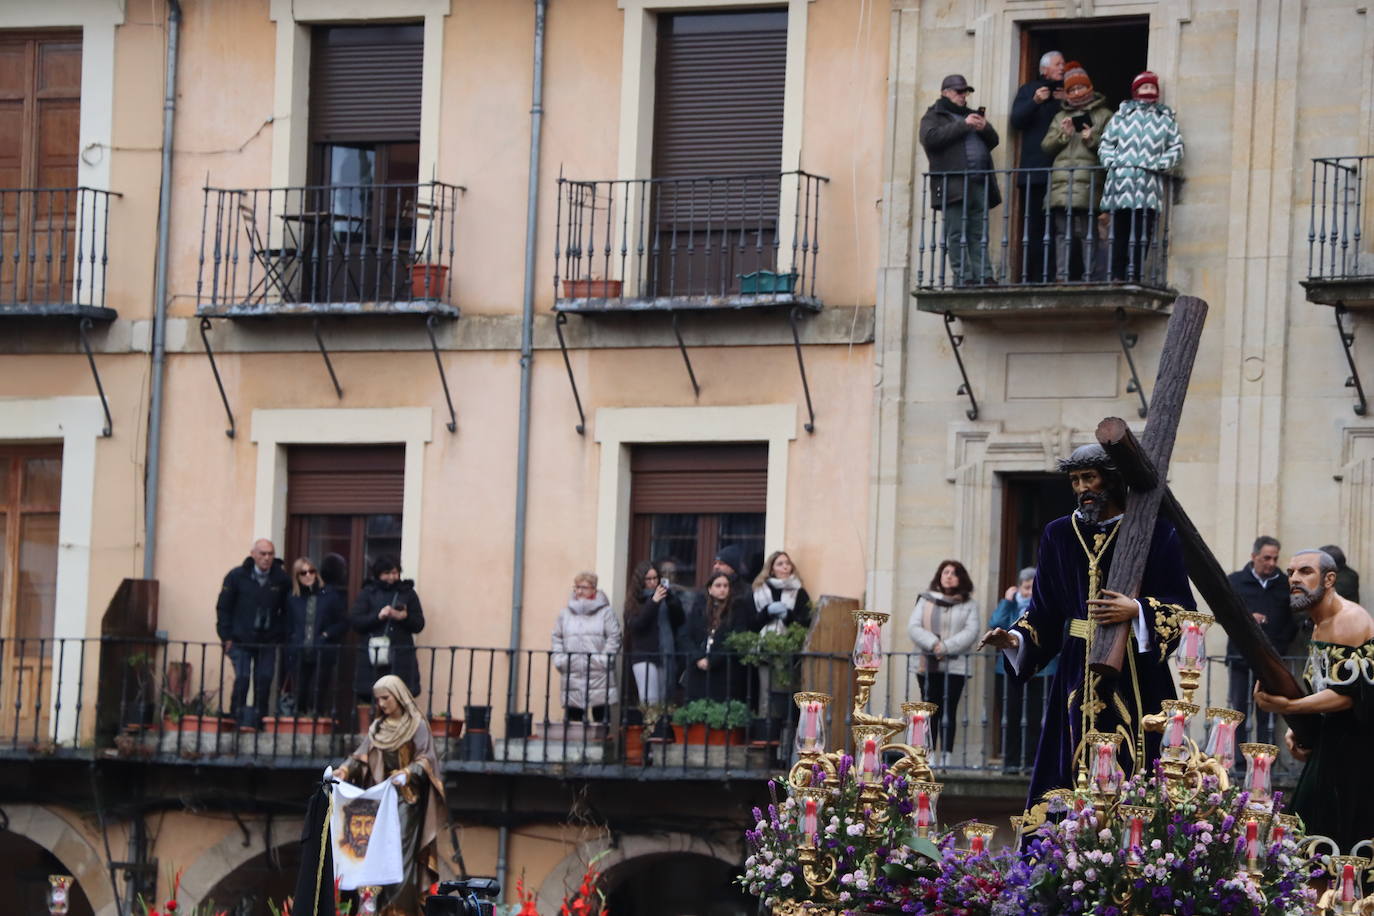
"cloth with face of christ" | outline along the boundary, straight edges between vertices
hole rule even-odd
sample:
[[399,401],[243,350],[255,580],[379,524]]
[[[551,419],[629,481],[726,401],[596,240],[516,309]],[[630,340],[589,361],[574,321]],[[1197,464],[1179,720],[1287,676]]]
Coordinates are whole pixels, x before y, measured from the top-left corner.
[[1089,577],[1095,555],[1097,589],[1104,587],[1116,546],[1114,538],[1122,516],[1098,524],[1081,520],[1076,513],[1050,522],[1043,533],[1036,564],[1037,572],[1029,607],[1011,629],[1019,637],[1020,646],[1005,651],[1015,679],[1025,682],[1057,657],[1060,662],[1049,688],[1045,718],[1032,773],[1027,807],[1037,804],[1048,790],[1074,787],[1078,768],[1076,756],[1084,733],[1086,696],[1092,699],[1096,731],[1121,735],[1120,763],[1128,776],[1159,758],[1160,735],[1142,731],[1141,717],[1159,712],[1161,701],[1177,697],[1168,660],[1178,637],[1177,611],[1196,609],[1185,569],[1181,544],[1173,525],[1161,517],[1156,520],[1138,600],[1140,610],[1132,630],[1128,663],[1115,681],[1095,677],[1085,682],[1088,636],[1095,625],[1088,619]]
[[343,781],[334,784],[334,799],[330,825],[335,876],[342,890],[353,890],[361,886],[398,884],[404,880],[397,788],[388,778],[367,790]]

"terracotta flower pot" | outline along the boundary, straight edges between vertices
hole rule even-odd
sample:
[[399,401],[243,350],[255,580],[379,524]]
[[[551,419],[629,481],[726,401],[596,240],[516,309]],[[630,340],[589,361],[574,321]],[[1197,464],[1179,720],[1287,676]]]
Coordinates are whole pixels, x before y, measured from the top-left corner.
[[464,719],[445,716],[433,716],[428,719],[431,735],[435,738],[451,738],[456,739],[461,737],[463,731]]
[[624,730],[624,764],[632,766],[641,766],[644,762],[644,746],[643,725],[625,725]]
[[415,264],[410,267],[411,291],[413,300],[433,300],[442,298],[445,289],[448,266],[436,264]]
[[581,279],[566,279],[562,280],[564,297],[571,299],[593,299],[620,298],[622,291],[622,281],[613,279],[597,279],[583,278]]
[[743,728],[721,729],[713,729],[702,723],[694,723],[684,726],[673,725],[675,738],[678,743],[719,746],[730,745],[741,745],[745,743],[745,732]]

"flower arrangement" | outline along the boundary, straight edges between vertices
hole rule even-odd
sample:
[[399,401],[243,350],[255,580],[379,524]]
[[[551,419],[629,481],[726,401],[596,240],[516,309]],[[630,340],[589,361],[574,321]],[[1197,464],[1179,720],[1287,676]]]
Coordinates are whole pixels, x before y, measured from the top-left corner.
[[[565,896],[558,912],[558,916],[608,916],[608,911],[605,906],[605,896],[600,887],[601,872],[596,865],[599,855],[587,865],[577,888]],[[512,911],[513,916],[540,916],[536,902],[536,892],[525,887],[523,875],[516,881],[516,893],[520,908]]]
[[227,916],[228,910],[216,910],[212,902],[206,902],[190,910],[182,910],[178,900],[181,881],[185,869],[177,869],[171,883],[169,896],[159,907],[156,901],[149,902],[140,895],[135,899],[134,912],[139,916],[175,916],[184,912],[188,916]]

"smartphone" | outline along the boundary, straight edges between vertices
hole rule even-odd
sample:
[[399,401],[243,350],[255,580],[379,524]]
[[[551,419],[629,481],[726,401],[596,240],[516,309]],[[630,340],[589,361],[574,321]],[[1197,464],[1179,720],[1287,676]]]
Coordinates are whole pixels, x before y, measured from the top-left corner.
[[1092,121],[1090,115],[1086,114],[1077,114],[1072,117],[1072,123],[1075,130],[1080,130],[1092,127]]
[[977,110],[977,113],[979,116],[986,117],[986,109],[984,106],[980,106]]

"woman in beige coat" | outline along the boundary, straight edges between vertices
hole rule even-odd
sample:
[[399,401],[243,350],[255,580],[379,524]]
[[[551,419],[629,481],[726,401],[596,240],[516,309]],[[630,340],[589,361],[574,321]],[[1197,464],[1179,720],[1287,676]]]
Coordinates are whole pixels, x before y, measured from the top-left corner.
[[940,706],[940,726],[932,736],[933,747],[940,750],[939,765],[948,765],[956,734],[957,708],[967,679],[971,674],[970,654],[981,630],[981,615],[976,601],[971,598],[973,587],[970,576],[961,562],[950,559],[941,562],[926,591],[917,600],[908,624],[908,633],[915,646],[914,667],[924,699]]

